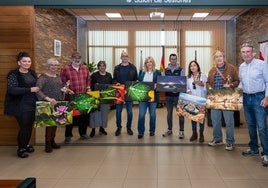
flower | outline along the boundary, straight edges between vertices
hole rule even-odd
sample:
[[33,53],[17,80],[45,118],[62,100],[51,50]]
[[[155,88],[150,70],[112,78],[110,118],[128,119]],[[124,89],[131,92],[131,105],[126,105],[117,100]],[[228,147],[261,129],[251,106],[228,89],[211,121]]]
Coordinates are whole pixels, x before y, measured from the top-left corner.
[[61,105],[61,106],[56,107],[56,112],[60,114],[60,115],[66,113],[68,108],[69,107],[65,106]]
[[56,121],[60,123],[61,124],[65,123],[67,120],[65,116],[61,116],[57,118],[56,117]]

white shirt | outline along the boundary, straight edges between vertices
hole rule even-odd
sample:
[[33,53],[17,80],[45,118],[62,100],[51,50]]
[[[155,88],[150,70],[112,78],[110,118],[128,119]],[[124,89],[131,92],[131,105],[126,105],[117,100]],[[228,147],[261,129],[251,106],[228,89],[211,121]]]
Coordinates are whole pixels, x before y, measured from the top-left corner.
[[196,89],[193,88],[193,84],[191,84],[195,81],[194,80],[193,76],[190,78],[187,77],[187,92],[190,92],[191,91],[193,95],[201,97],[206,98],[206,87],[205,87],[207,80],[207,76],[205,74],[201,73],[200,80],[201,81],[203,82],[204,86],[200,86],[196,84],[195,83]]

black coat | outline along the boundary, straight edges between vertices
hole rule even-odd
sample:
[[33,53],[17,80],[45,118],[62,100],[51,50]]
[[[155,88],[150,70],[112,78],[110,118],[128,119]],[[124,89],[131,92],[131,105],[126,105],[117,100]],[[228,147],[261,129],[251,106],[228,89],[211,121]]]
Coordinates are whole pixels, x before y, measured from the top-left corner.
[[19,69],[17,69],[9,72],[7,78],[8,80],[6,93],[5,97],[4,108],[4,113],[8,115],[14,116],[18,116],[22,111],[30,111],[35,110],[35,103],[37,100],[35,93],[31,93],[31,87],[35,87],[36,86],[37,76],[35,71],[31,70],[29,70],[30,74],[33,78],[33,80],[31,83],[27,83],[22,75],[19,71]]

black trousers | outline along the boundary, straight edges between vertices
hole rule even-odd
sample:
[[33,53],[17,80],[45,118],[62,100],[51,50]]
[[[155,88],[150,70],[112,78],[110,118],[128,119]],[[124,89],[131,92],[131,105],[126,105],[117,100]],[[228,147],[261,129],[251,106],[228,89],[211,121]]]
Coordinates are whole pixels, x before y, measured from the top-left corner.
[[27,112],[21,112],[19,116],[16,116],[16,119],[18,123],[20,129],[19,130],[17,138],[18,146],[19,149],[26,148],[26,147],[29,143],[31,138],[32,133],[33,125],[35,118],[35,111],[29,111]]
[[65,137],[71,137],[73,136],[72,132],[73,128],[74,125],[78,126],[78,128],[80,136],[85,135],[83,134],[87,134],[87,127],[89,124],[89,114],[81,114],[83,115],[75,116],[73,118],[73,124],[67,125],[66,124],[65,133]]

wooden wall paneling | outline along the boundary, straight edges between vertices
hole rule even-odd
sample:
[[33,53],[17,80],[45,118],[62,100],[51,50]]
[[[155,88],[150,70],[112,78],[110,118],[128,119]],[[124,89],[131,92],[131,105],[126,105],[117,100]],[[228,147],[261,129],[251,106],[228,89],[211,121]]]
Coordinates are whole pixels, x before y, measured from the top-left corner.
[[[21,51],[26,51],[30,53],[33,61],[34,62],[34,39],[35,19],[34,6],[0,6],[0,145],[17,145],[17,138],[18,126],[15,118],[8,116],[4,115],[3,110],[4,101],[6,88],[6,77],[9,71],[17,67],[16,56]],[[34,145],[35,137],[35,131],[33,131],[33,136],[31,142]],[[34,64],[33,62],[32,67],[34,70]]]

